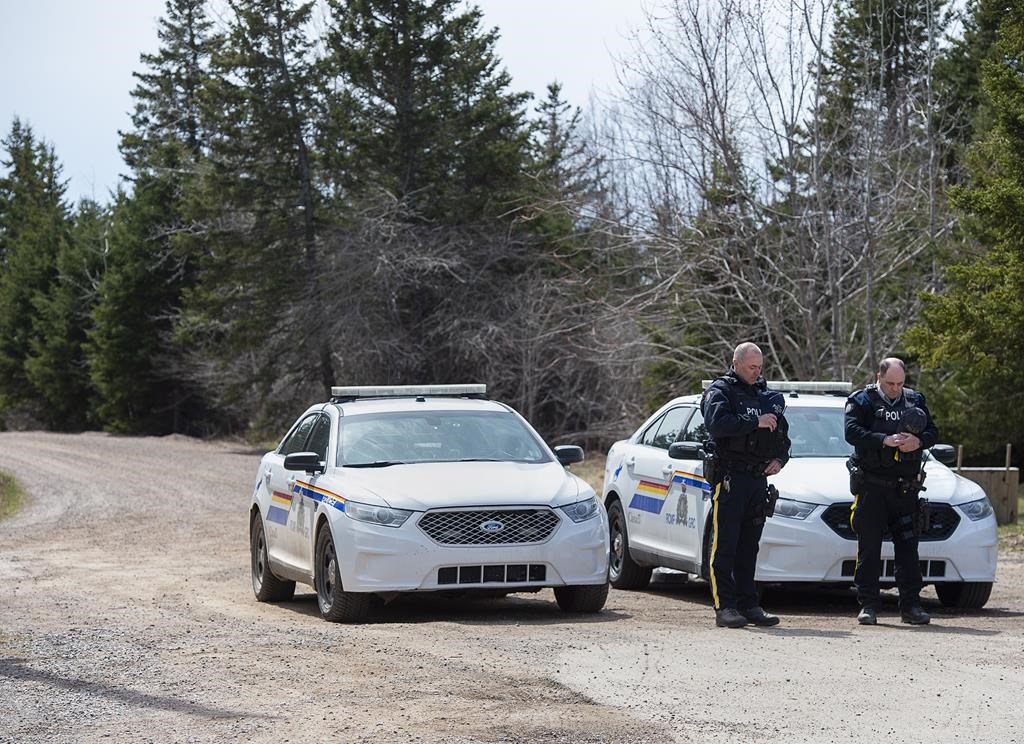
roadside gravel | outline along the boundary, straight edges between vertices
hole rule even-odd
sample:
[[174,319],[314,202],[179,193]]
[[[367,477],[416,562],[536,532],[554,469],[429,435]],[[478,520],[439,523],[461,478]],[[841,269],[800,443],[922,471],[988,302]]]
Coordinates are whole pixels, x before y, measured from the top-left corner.
[[1015,552],[1002,557],[997,587],[986,611],[953,615],[929,600],[934,625],[912,629],[894,622],[895,601],[878,628],[856,627],[853,597],[846,591],[775,591],[764,602],[784,619],[776,630],[715,630],[703,583],[660,581],[644,592],[612,592],[605,612],[587,619],[561,614],[549,591],[499,600],[404,599],[376,609],[370,624],[346,627],[321,621],[310,588],[281,606],[255,603],[248,569],[247,508],[260,453],[231,443],[207,443],[181,437],[131,438],[96,434],[0,433],[0,467],[17,475],[30,501],[18,515],[0,524],[0,741],[304,741],[320,739],[348,742],[851,742],[884,738],[904,742],[1023,741],[1024,725],[1016,707],[1024,677],[1024,558]]

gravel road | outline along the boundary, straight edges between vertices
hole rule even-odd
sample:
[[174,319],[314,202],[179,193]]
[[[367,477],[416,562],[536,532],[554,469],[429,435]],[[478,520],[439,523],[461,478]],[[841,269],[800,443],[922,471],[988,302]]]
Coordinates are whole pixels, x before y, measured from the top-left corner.
[[361,626],[332,625],[320,620],[311,590],[302,588],[294,601],[278,605],[256,604],[249,584],[247,507],[260,453],[236,445],[177,438],[127,438],[96,434],[0,433],[0,467],[17,475],[31,496],[26,510],[0,525],[0,741],[153,741],[528,742],[1024,742],[1024,718],[1018,709],[1024,684],[1024,553],[1002,556],[996,588],[984,612],[950,614],[926,591],[933,625],[916,629],[899,624],[893,596],[877,628],[855,625],[855,603],[849,591],[770,590],[764,604],[784,621],[777,629],[715,629],[704,583],[660,581],[644,592],[612,591],[604,613],[585,619],[561,614],[550,591],[498,600],[403,599],[377,609],[371,623]]

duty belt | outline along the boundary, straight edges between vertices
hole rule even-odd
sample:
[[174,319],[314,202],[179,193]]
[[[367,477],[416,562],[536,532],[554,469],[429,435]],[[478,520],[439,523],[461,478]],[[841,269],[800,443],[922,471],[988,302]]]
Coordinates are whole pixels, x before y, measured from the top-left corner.
[[763,475],[767,462],[747,462],[736,460],[725,460],[723,464],[723,468],[726,472],[735,471],[750,473],[757,475]]
[[863,475],[864,482],[868,484],[888,488],[901,488],[910,486],[914,484],[915,480],[910,478],[906,478],[888,479],[879,477],[864,470]]

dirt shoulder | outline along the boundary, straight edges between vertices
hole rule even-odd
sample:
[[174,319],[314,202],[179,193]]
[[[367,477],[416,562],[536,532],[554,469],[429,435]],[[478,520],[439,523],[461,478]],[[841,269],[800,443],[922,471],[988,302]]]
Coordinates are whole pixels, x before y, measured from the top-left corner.
[[549,591],[499,600],[408,599],[378,609],[367,626],[339,626],[321,621],[310,589],[281,605],[256,604],[248,580],[247,505],[260,454],[235,445],[205,443],[177,437],[138,439],[89,434],[0,433],[0,467],[16,475],[31,499],[24,511],[0,525],[0,741],[153,740],[477,742],[856,741],[879,735],[902,741],[1022,740],[1024,727],[1014,708],[1024,675],[1024,557],[1010,553],[1000,562],[998,586],[986,611],[954,615],[929,602],[935,624],[914,630],[884,617],[877,629],[854,625],[855,604],[848,592],[779,591],[764,600],[784,618],[777,630],[715,630],[704,584],[660,582],[643,592],[612,592],[605,612],[586,620],[561,614]]

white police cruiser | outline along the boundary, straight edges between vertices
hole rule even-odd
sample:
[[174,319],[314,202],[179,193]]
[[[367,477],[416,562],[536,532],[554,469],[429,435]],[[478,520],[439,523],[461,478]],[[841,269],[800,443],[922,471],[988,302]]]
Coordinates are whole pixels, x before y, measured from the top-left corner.
[[401,592],[490,590],[501,594],[553,587],[558,606],[568,612],[598,612],[608,596],[608,518],[593,489],[566,469],[569,464],[583,460],[583,450],[572,445],[550,449],[524,419],[507,405],[487,399],[484,385],[335,387],[330,402],[314,405],[302,414],[276,449],[262,457],[250,508],[251,575],[257,601],[290,600],[297,581],[314,587],[324,619],[351,623],[365,618],[373,595],[390,598]]
[[[699,394],[672,399],[648,419],[629,439],[614,443],[607,456],[603,498],[609,515],[611,548],[610,583],[617,588],[641,588],[647,585],[654,567],[665,567],[707,577],[710,548],[710,487],[702,478],[703,466],[696,449],[709,437],[699,407]],[[767,520],[761,540],[755,580],[768,583],[795,582],[852,583],[858,545],[849,520],[852,501],[845,462],[853,450],[844,437],[844,406],[850,383],[769,382],[769,388],[787,393],[786,416],[790,424],[791,460],[779,474],[768,478],[780,491],[774,517]],[[925,460],[925,497],[930,503],[931,521],[918,546],[924,583],[933,584],[943,605],[961,608],[981,608],[989,600],[996,569],[997,531],[993,510],[981,487],[949,470],[940,460],[951,462],[956,455],[949,445],[935,445]],[[890,539],[883,542],[883,586],[894,583],[893,547]]]

